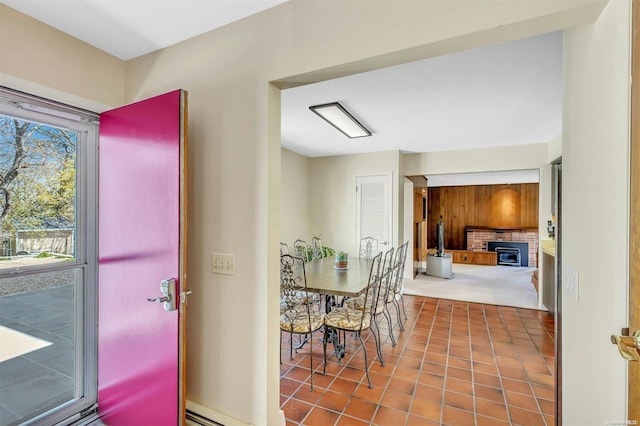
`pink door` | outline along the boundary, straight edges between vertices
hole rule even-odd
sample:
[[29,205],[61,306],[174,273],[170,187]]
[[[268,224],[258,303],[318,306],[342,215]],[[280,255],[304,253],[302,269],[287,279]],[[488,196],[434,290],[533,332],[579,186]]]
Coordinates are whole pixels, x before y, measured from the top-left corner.
[[99,162],[99,274],[98,369],[98,401],[101,418],[110,426],[159,426],[180,424],[183,415],[182,398],[182,369],[180,356],[183,346],[182,304],[178,303],[180,310],[166,311],[163,304],[146,300],[161,297],[160,285],[163,280],[175,278],[178,282],[177,294],[183,289],[184,254],[184,201],[184,118],[186,114],[186,92],[179,90],[103,113],[100,120]]

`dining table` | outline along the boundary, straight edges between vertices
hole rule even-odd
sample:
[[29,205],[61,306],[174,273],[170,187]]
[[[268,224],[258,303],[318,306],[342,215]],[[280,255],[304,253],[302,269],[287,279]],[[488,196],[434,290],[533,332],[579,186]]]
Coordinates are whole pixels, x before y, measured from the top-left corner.
[[[365,292],[368,286],[369,278],[371,270],[372,260],[364,257],[349,257],[346,269],[336,267],[335,256],[329,256],[318,260],[305,263],[305,270],[307,291],[317,293],[325,297],[325,308],[327,312],[338,306],[337,297],[347,298],[352,297],[357,297]],[[328,341],[333,344],[336,356],[340,359],[344,357],[345,348],[344,343],[340,343],[339,337],[335,330],[328,330]]]
[[364,257],[350,257],[346,268],[336,268],[335,256],[329,256],[318,260],[305,263],[306,282],[308,291],[331,296],[356,297],[364,293],[367,287],[372,263],[371,259]]

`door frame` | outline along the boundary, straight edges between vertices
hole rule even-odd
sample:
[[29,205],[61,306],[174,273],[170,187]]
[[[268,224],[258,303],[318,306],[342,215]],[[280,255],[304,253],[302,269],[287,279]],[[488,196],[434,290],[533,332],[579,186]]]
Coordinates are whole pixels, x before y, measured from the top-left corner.
[[[630,169],[629,174],[630,178],[629,225],[629,304],[629,327],[631,331],[640,329],[640,218],[637,213],[640,209],[640,85],[636,82],[640,82],[640,0],[633,0],[631,5],[632,9],[632,30],[631,75],[636,84],[631,84]],[[640,362],[628,362],[628,386],[627,419],[640,421]]]

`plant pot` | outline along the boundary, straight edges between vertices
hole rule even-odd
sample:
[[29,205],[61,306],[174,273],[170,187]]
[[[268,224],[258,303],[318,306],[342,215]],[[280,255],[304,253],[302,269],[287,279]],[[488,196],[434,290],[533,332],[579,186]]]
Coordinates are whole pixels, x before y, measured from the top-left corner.
[[335,267],[341,269],[346,269],[348,265],[348,253],[337,253],[335,257]]

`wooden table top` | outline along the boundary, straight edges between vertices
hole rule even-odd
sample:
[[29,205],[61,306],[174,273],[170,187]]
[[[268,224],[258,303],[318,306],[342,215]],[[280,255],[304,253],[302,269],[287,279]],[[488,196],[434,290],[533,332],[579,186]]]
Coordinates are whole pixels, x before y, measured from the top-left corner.
[[364,292],[367,286],[372,262],[370,259],[355,257],[349,257],[347,270],[340,270],[335,268],[335,257],[332,256],[316,261],[305,263],[305,268],[308,291],[339,296],[356,297]]

